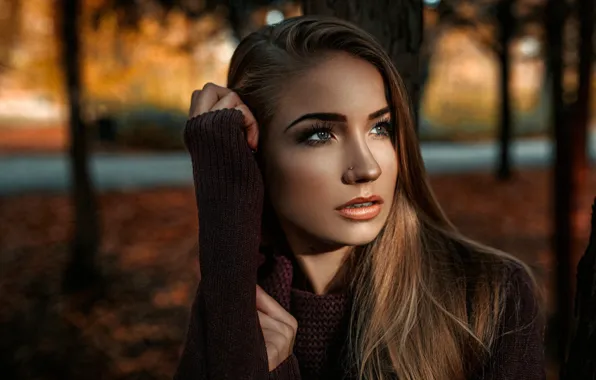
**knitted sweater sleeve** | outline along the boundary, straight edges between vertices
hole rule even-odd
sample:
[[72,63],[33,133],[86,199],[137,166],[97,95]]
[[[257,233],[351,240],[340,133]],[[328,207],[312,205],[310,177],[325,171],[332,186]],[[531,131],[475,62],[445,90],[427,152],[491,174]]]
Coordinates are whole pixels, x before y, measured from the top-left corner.
[[199,218],[199,246],[200,282],[192,307],[186,341],[174,379],[179,380],[212,380],[216,379],[255,380],[275,379],[284,380],[300,380],[297,362],[293,355],[269,374],[266,349],[256,310],[256,287],[262,206],[264,189],[261,174],[242,131],[244,115],[238,110],[221,110],[206,113],[189,120],[184,131],[184,139],[192,160],[193,174]]
[[484,380],[546,380],[543,338],[545,322],[539,310],[539,304],[533,290],[532,281],[525,269],[515,264],[510,271],[506,294],[506,304],[504,314],[499,327],[499,335],[492,355],[483,372],[476,378]]

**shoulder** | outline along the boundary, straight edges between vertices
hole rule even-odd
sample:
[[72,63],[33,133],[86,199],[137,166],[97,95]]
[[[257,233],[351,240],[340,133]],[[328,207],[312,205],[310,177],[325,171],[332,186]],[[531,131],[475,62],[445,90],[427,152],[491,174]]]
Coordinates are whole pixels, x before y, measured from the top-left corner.
[[496,331],[495,339],[492,343],[488,362],[484,368],[485,375],[480,378],[484,379],[504,379],[545,380],[545,367],[544,344],[545,319],[537,289],[534,279],[526,266],[517,262],[506,263],[506,270],[503,287],[501,314]]
[[510,255],[491,248],[480,246],[476,247],[460,243],[456,245],[456,250],[466,277],[475,282],[483,283],[490,282],[493,286],[501,288],[501,293],[505,298],[510,300],[524,298],[522,299],[536,300],[539,294],[534,277],[530,268],[519,260]]
[[524,265],[514,261],[510,261],[505,264],[504,280],[503,287],[502,300],[503,306],[500,321],[500,334],[513,334],[533,333],[538,332],[543,333],[545,323],[544,321],[542,295],[529,268]]
[[489,249],[485,250],[462,246],[458,249],[462,257],[468,292],[467,297],[473,297],[478,289],[485,289],[490,288],[489,293],[496,297],[499,301],[498,313],[494,321],[498,323],[502,333],[519,329],[530,324],[542,324],[543,297],[530,268],[512,256]]
[[504,274],[505,296],[507,300],[511,300],[526,301],[530,303],[538,303],[539,293],[537,284],[530,268],[525,265],[515,261],[507,261],[504,265]]

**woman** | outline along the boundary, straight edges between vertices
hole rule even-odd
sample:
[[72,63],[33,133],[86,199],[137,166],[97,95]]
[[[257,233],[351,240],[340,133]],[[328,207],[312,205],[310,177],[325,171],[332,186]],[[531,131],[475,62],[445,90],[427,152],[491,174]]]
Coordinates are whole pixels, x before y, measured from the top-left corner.
[[201,281],[193,304],[189,332],[175,379],[380,379],[445,380],[468,379],[544,379],[542,335],[544,325],[538,305],[535,284],[526,267],[516,259],[463,238],[447,220],[429,188],[405,92],[398,74],[381,47],[366,33],[348,23],[336,19],[299,17],[263,29],[243,39],[232,57],[227,89],[211,84],[193,94],[190,115],[184,138],[192,158],[200,222],[199,243]]

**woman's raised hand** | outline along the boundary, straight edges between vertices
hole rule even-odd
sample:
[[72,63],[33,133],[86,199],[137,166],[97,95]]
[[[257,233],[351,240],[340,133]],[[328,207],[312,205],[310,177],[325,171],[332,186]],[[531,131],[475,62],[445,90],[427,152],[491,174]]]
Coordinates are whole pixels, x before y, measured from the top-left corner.
[[257,311],[260,324],[263,334],[267,351],[269,371],[273,370],[292,354],[297,328],[297,320],[290,314],[258,285],[257,286],[256,297]]
[[191,103],[188,117],[192,118],[207,112],[225,109],[237,109],[243,113],[245,120],[245,133],[249,147],[254,150],[257,149],[259,129],[256,120],[249,108],[245,105],[236,93],[227,88],[216,85],[212,83],[207,83],[202,90],[195,90],[192,94]]

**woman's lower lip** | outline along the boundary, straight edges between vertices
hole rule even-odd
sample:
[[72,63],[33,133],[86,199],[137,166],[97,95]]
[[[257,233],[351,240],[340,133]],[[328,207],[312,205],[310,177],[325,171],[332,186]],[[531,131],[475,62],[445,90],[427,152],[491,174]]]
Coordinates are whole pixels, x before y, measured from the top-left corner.
[[350,208],[344,208],[336,210],[344,217],[355,220],[368,220],[373,218],[377,216],[381,211],[381,204],[372,204],[374,205],[364,207]]

